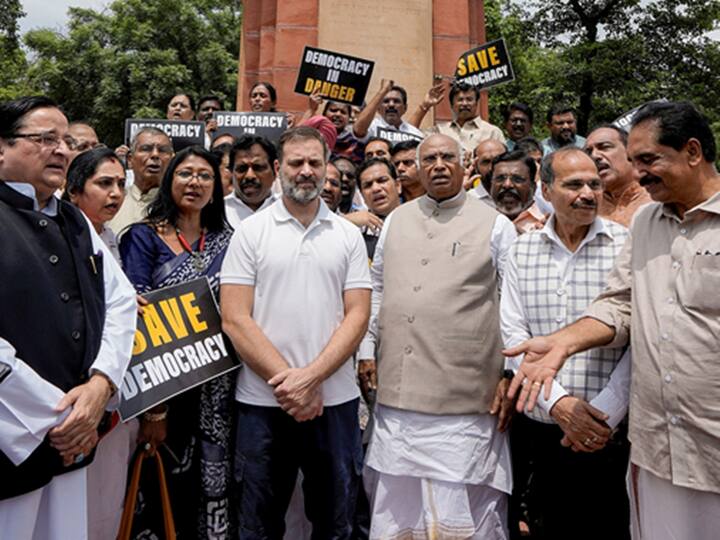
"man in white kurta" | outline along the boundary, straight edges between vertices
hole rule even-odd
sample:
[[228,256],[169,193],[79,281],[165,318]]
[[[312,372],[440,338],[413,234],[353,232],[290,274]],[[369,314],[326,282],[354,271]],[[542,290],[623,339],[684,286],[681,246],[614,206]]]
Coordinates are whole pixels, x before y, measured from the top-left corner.
[[498,290],[506,253],[517,233],[509,220],[462,191],[461,150],[457,141],[444,135],[432,135],[418,147],[420,175],[428,194],[397,209],[387,217],[372,263],[373,303],[370,330],[358,354],[361,359],[378,358],[378,391],[376,421],[366,463],[366,485],[372,492],[372,538],[402,538],[406,537],[506,539],[507,494],[511,491],[510,457],[506,435],[497,429],[497,419],[489,413],[500,408],[493,398],[502,374],[498,312]]

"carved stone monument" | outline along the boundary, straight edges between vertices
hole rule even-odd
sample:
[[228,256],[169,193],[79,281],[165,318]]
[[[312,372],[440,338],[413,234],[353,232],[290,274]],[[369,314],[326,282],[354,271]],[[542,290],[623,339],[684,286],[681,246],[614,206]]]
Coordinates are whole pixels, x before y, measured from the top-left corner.
[[[481,0],[333,0],[244,0],[238,81],[237,110],[249,110],[248,91],[253,82],[263,80],[272,83],[278,91],[278,110],[298,112],[305,111],[308,97],[293,92],[304,45],[310,45],[375,61],[375,68],[368,93],[368,99],[379,89],[381,79],[389,78],[408,90],[409,113],[415,108],[431,85],[435,74],[452,77],[457,59],[463,52],[485,42],[483,1]],[[435,111],[435,120],[451,119],[447,98]],[[481,114],[487,118],[487,99],[483,92]],[[428,115],[426,123],[434,120]]]

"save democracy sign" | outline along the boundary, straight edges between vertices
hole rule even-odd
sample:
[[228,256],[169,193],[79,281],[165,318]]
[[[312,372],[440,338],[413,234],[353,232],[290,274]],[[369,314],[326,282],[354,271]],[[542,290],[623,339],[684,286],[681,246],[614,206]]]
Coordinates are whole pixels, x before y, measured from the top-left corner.
[[233,348],[221,331],[221,321],[217,306],[206,278],[200,278],[179,285],[156,290],[144,295],[149,304],[143,308],[143,315],[139,316],[131,360],[121,388],[121,401],[119,413],[123,421],[132,418],[172,397],[239,367],[240,363]]

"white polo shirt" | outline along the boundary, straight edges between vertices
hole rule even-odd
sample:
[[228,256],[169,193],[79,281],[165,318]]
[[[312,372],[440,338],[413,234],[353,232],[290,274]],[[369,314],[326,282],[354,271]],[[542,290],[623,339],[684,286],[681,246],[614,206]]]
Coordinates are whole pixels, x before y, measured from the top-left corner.
[[234,191],[224,198],[225,204],[226,218],[229,224],[236,230],[239,228],[241,222],[248,217],[272,205],[279,197],[271,192],[258,209],[254,210],[241,200]]
[[[351,289],[371,289],[366,249],[359,229],[347,220],[330,212],[321,199],[318,213],[307,229],[288,212],[283,201],[279,200],[268,209],[248,217],[232,237],[222,268],[221,283],[254,286],[254,303],[252,316],[263,332],[292,368],[304,367],[316,359],[344,318],[343,291]],[[339,405],[360,396],[352,361],[348,360],[322,384],[324,406]],[[236,401],[259,406],[279,406],[273,395],[273,388],[246,366],[239,371],[236,392]]]

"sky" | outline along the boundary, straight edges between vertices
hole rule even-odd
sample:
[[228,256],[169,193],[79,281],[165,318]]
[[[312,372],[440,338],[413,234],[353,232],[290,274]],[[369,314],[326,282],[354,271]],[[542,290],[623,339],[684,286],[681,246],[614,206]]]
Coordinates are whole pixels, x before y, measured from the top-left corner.
[[[59,30],[63,30],[67,21],[67,11],[69,6],[92,8],[98,10],[102,10],[112,0],[22,0],[23,9],[27,14],[20,22],[21,35],[28,30],[39,27],[47,27]],[[710,34],[713,39],[720,40],[720,30],[716,30]]]
[[21,34],[31,29],[42,27],[47,27],[59,30],[63,30],[67,22],[67,11],[69,6],[92,8],[100,11],[105,5],[110,3],[111,0],[20,0],[26,15],[24,18],[20,20],[20,32]]

